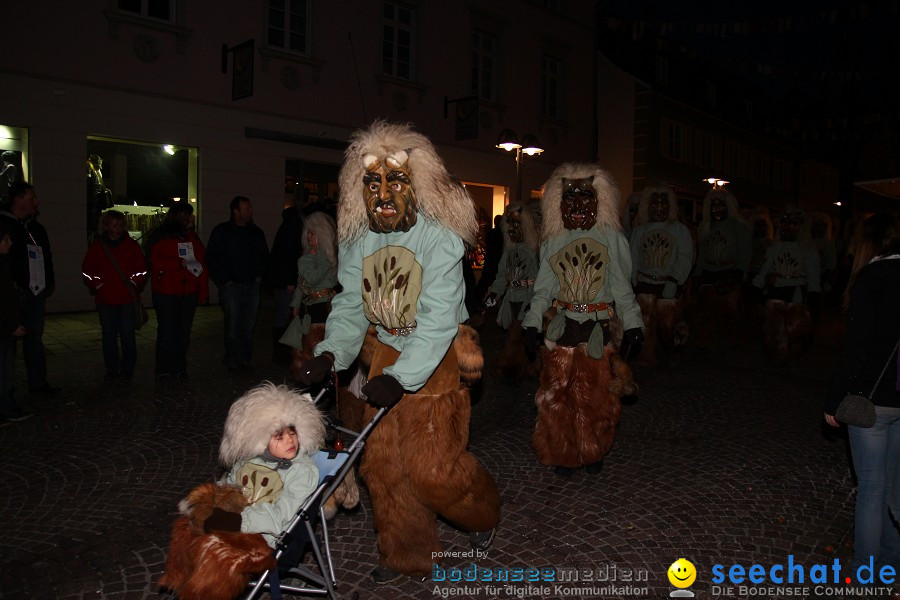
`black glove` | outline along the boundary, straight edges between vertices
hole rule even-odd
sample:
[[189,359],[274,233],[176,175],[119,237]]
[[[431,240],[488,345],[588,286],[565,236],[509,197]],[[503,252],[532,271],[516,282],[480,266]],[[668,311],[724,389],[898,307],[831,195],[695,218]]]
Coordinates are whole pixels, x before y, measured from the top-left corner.
[[621,356],[627,361],[631,358],[639,355],[642,347],[642,343],[644,340],[643,330],[639,328],[633,328],[625,331],[623,337],[620,349]]
[[332,354],[328,352],[323,352],[320,356],[314,357],[307,361],[301,366],[298,378],[301,384],[308,386],[322,381],[328,375],[332,372],[334,364],[334,358]]
[[389,409],[399,402],[406,392],[399,382],[393,376],[383,374],[375,377],[362,387],[361,391],[365,396],[367,402],[375,406]]
[[242,521],[241,514],[228,511],[218,508],[214,508],[212,513],[204,522],[204,533],[210,533],[216,531],[227,531],[240,532]]
[[527,327],[522,329],[522,335],[525,347],[526,356],[527,356],[529,360],[534,360],[537,356],[540,345],[542,341],[542,335],[535,327]]

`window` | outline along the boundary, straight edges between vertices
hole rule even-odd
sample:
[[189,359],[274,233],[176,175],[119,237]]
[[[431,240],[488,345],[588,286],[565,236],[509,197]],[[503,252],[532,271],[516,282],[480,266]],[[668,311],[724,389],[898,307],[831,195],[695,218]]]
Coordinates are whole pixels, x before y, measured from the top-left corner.
[[656,82],[662,85],[666,85],[668,82],[669,63],[667,58],[660,56],[656,56]]
[[561,96],[562,92],[562,62],[554,57],[547,55],[542,56],[541,105],[541,114],[548,117],[561,118],[562,116]]
[[174,8],[175,0],[118,0],[117,5],[119,11],[127,13],[133,13],[134,15],[170,23],[175,21],[174,16],[175,12]]
[[713,167],[713,144],[714,140],[713,136],[705,132],[697,131],[696,136],[695,155],[695,161],[697,165],[704,167]]
[[473,35],[472,56],[472,92],[481,99],[490,100],[495,99],[496,85],[497,48],[498,44],[496,37],[476,31]]
[[198,201],[198,150],[194,147],[168,145],[163,142],[142,142],[89,135],[86,146],[87,157],[83,167],[87,177],[87,221],[85,225],[89,241],[95,233],[101,213],[111,207],[126,214],[127,225],[132,237],[141,242],[143,236],[162,221],[168,208],[178,202],[187,202],[194,206],[198,229],[200,225],[200,213]]
[[415,37],[415,14],[413,9],[403,5],[391,2],[384,2],[382,63],[382,71],[386,74],[403,79],[412,80],[414,73],[414,65],[413,56]]
[[684,129],[682,124],[667,120],[663,120],[661,126],[661,152],[663,156],[675,160],[682,160],[684,152]]
[[306,0],[269,0],[268,7],[268,18],[267,45],[272,47],[302,54],[309,54],[310,26],[310,2]]
[[4,125],[0,125],[0,198],[3,202],[8,198],[9,186],[18,181],[29,180],[28,145],[28,129]]

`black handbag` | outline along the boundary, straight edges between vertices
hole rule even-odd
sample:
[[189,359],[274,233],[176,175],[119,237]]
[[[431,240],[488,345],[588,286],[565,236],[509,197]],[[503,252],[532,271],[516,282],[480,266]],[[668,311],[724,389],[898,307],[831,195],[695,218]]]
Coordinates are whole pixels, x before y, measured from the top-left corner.
[[900,344],[899,340],[888,359],[871,392],[868,397],[860,394],[847,394],[838,406],[835,417],[839,422],[863,428],[870,428],[875,425],[876,417],[875,406],[871,399],[878,387]]

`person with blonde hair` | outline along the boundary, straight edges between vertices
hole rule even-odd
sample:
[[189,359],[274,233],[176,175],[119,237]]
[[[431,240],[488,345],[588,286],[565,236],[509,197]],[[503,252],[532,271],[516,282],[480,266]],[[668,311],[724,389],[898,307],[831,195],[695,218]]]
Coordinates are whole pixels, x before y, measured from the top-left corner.
[[295,379],[299,378],[302,365],[313,356],[314,347],[325,337],[325,325],[338,284],[337,273],[337,246],[336,227],[333,219],[321,210],[308,215],[303,223],[301,237],[302,253],[297,262],[298,278],[290,306],[295,319],[300,319],[298,330],[302,338],[293,341],[291,369]]
[[879,212],[863,222],[856,238],[851,279],[845,294],[846,328],[841,361],[824,403],[824,418],[831,427],[841,426],[835,417],[840,402],[848,393],[868,395],[874,405],[876,420],[872,427],[847,426],[853,465],[857,480],[857,491],[855,512],[853,569],[872,563],[875,574],[884,566],[900,566],[900,528],[889,512],[892,488],[897,492],[900,473],[900,361],[896,356],[900,332],[900,219],[895,215]]

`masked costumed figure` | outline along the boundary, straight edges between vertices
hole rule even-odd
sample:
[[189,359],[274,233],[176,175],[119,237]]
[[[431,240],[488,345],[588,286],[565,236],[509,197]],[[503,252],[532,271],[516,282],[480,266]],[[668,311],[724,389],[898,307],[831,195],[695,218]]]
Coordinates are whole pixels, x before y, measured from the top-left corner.
[[693,242],[689,229],[678,220],[678,208],[674,192],[666,183],[646,187],[643,191],[631,239],[632,279],[637,300],[642,312],[645,329],[645,342],[635,364],[654,366],[657,361],[657,341],[669,355],[686,341],[686,326],[683,322],[684,314],[684,302],[681,289],[690,275],[693,259]]
[[778,227],[778,241],[770,247],[763,265],[753,281],[754,285],[763,290],[764,310],[764,349],[766,356],[777,364],[785,364],[790,357],[798,357],[808,350],[812,340],[813,324],[809,303],[815,301],[820,291],[820,269],[818,253],[810,238],[809,227],[803,212],[793,206],[788,206],[782,216]]
[[[352,136],[339,177],[341,196],[338,206],[339,280],[343,290],[333,299],[324,339],[315,349],[316,357],[306,362],[300,381],[315,382],[352,365],[367,338],[361,359],[368,364],[367,381],[360,390],[367,403],[365,419],[371,419],[378,407],[391,408],[370,436],[360,469],[371,495],[380,560],[372,575],[377,583],[392,581],[401,575],[430,573],[434,555],[441,550],[436,523],[437,514],[468,532],[474,548],[484,549],[491,543],[501,510],[495,481],[467,449],[470,409],[469,390],[461,384],[461,374],[481,353],[468,329],[459,325],[466,320],[462,266],[464,242],[471,243],[476,235],[475,210],[464,188],[449,175],[429,139],[405,126],[379,121]],[[469,340],[469,356],[462,352],[460,338]],[[368,326],[374,325],[374,334],[367,337]]]
[[533,211],[518,202],[508,205],[504,213],[502,228],[504,235],[503,254],[499,263],[497,276],[490,288],[485,302],[491,307],[502,296],[497,322],[507,333],[506,342],[496,364],[499,371],[509,378],[516,379],[527,373],[534,376],[537,372],[534,361],[527,358],[522,341],[521,324],[533,292],[534,280],[537,274],[537,251],[538,233],[535,227]]
[[816,247],[819,256],[820,266],[820,280],[822,291],[826,293],[831,292],[831,280],[837,265],[836,245],[832,233],[832,220],[825,212],[813,212],[810,228],[812,240]]
[[774,228],[768,207],[757,205],[752,210],[749,219],[751,234],[751,259],[746,280],[744,284],[744,303],[751,323],[750,327],[751,332],[762,331],[762,309],[761,290],[754,285],[753,281],[764,263],[768,250],[774,243]]
[[713,350],[718,338],[740,343],[745,335],[741,312],[742,286],[751,259],[751,239],[749,227],[738,211],[738,204],[733,194],[722,188],[714,188],[707,193],[703,205],[702,219],[698,233],[698,254],[694,271],[695,281],[692,289],[697,291],[697,304],[691,328],[693,345],[700,350]]
[[293,343],[291,369],[294,379],[298,378],[303,363],[312,358],[314,348],[324,337],[326,321],[337,284],[337,255],[336,228],[333,219],[323,211],[316,211],[307,216],[303,223],[301,240],[303,253],[297,262],[298,278],[291,304],[295,319],[299,319],[299,323],[292,323],[291,328],[297,328],[301,337],[298,341],[294,335],[289,342]]
[[555,466],[558,475],[570,475],[575,468],[586,466],[589,473],[599,473],[603,458],[612,445],[621,413],[620,395],[635,393],[630,368],[620,355],[638,354],[643,337],[641,313],[631,287],[631,258],[628,243],[621,231],[617,208],[617,190],[609,175],[593,164],[566,163],[557,168],[545,184],[542,203],[543,223],[539,256],[539,270],[530,307],[523,321],[523,337],[530,352],[537,352],[544,319],[550,319],[546,328],[540,384],[535,398],[538,414],[532,444],[541,463]]
[[620,208],[620,217],[622,225],[622,230],[627,239],[631,239],[633,229],[636,225],[637,216],[641,197],[640,193],[635,192],[630,194]]

